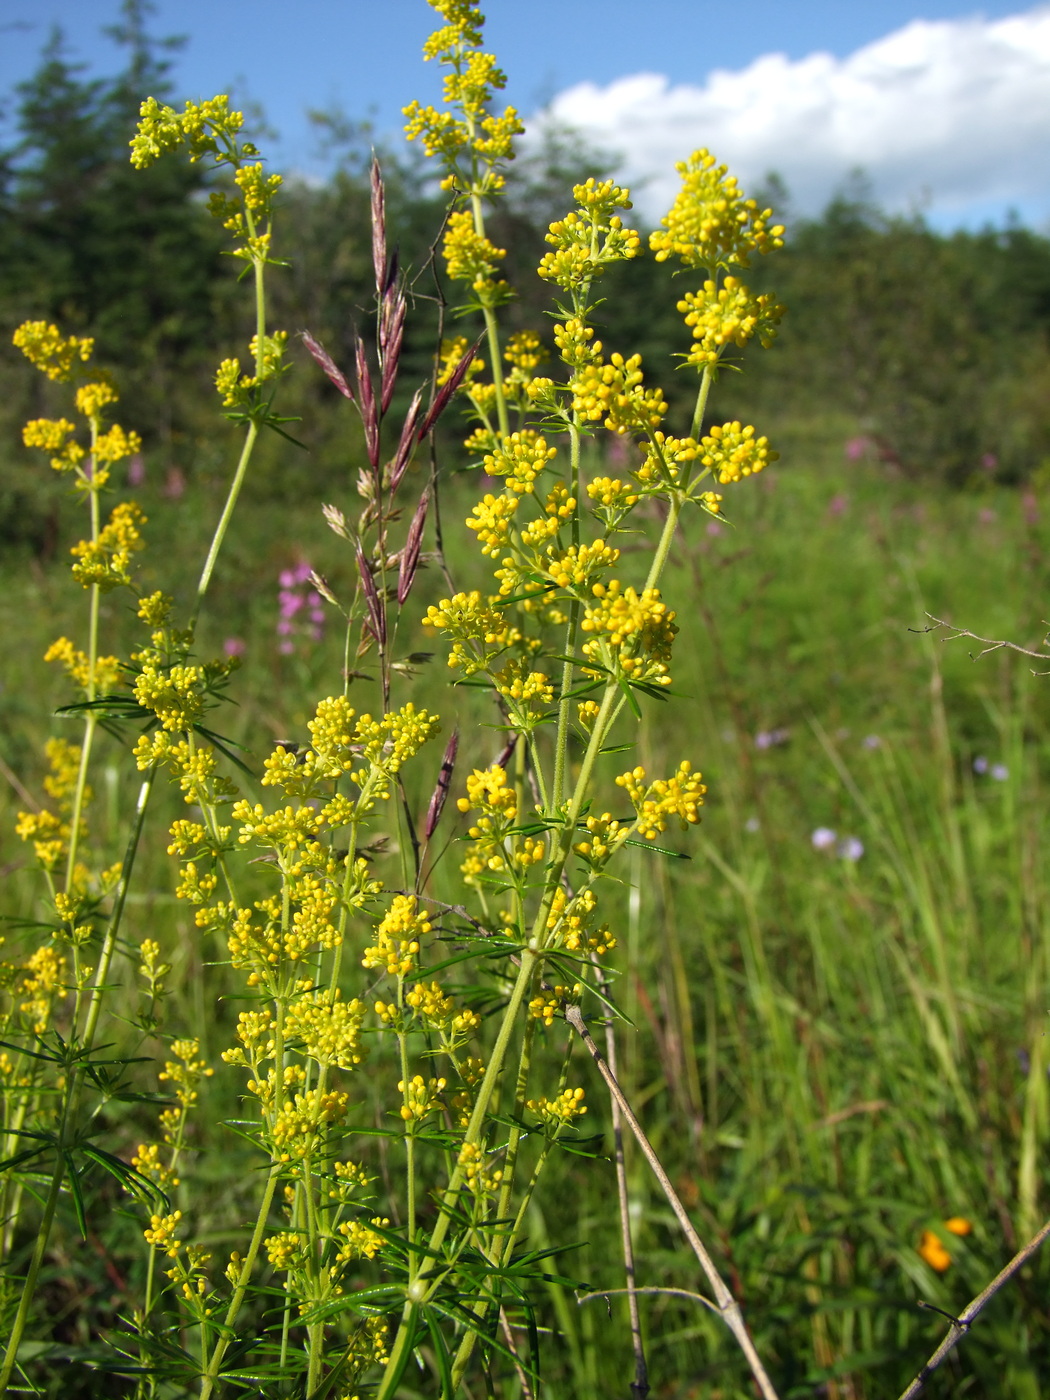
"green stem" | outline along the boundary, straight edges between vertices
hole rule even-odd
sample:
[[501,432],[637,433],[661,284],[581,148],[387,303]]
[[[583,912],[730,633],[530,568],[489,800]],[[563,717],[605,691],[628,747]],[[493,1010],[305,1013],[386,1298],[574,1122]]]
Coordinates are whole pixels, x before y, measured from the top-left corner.
[[694,440],[698,440],[702,426],[708,398],[713,379],[710,365],[705,365],[698,391],[690,435]]
[[[85,730],[71,816],[70,840],[64,890],[67,895],[72,889],[91,751],[97,720],[94,711],[90,710],[85,717]],[[100,599],[100,586],[94,583],[90,589],[89,614],[87,702],[92,703],[97,699],[97,666]],[[90,509],[92,542],[97,543],[100,533],[99,491],[94,488],[94,475],[97,465],[94,454],[98,433],[98,420],[91,419],[91,472]]]
[[239,495],[259,432],[258,425],[253,421],[248,428],[238,463],[223,511],[213,537],[198,585],[197,594],[189,621],[190,631],[195,629],[203,601],[208,589],[217,559]]
[[0,1373],[0,1396],[5,1395],[12,1375],[35,1293],[37,1280],[47,1247],[65,1172],[65,1157],[63,1152],[65,1127],[64,1122],[59,1135],[59,1154],[44,1207],[37,1240],[35,1245]]

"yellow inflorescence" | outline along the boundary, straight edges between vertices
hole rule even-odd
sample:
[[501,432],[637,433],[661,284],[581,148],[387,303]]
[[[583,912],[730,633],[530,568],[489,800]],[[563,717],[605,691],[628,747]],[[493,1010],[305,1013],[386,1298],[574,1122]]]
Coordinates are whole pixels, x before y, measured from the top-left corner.
[[436,1110],[440,1110],[443,1106],[440,1096],[448,1084],[444,1077],[433,1077],[428,1080],[417,1074],[407,1084],[403,1081],[398,1082],[398,1089],[404,1096],[405,1100],[400,1109],[400,1115],[404,1121],[420,1121]]
[[396,895],[393,900],[391,907],[377,927],[375,944],[365,949],[361,964],[366,967],[384,967],[391,976],[408,976],[415,968],[421,940],[433,928],[428,919],[417,911],[417,901],[415,896]]
[[719,289],[712,280],[707,280],[700,292],[686,294],[678,303],[678,310],[684,314],[686,325],[691,328],[694,344],[685,361],[699,368],[716,363],[730,344],[742,348],[756,334],[762,346],[767,349],[774,340],[779,323],[786,311],[769,293],[755,296],[735,277],[727,276]]
[[64,381],[69,379],[78,363],[87,363],[93,352],[94,342],[92,338],[71,336],[63,337],[55,325],[42,321],[27,321],[17,328],[13,337],[13,342],[33,365],[52,380]]
[[331,995],[315,992],[294,1002],[288,1009],[284,1031],[292,1042],[298,1041],[301,1053],[313,1059],[320,1065],[350,1070],[362,1063],[365,1052],[360,1040],[360,1031],[365,1009],[364,1004],[356,999],[344,1003],[337,990]]
[[557,455],[557,448],[548,446],[544,438],[531,430],[523,430],[503,438],[492,453],[485,455],[483,462],[484,469],[491,476],[506,476],[506,490],[519,495],[532,494],[537,477]]
[[677,817],[683,828],[700,820],[699,807],[703,805],[703,796],[707,790],[699,773],[693,774],[689,761],[683,759],[674,777],[647,782],[645,769],[640,766],[616,778],[616,784],[626,790],[636,811],[638,833],[646,839],[653,840],[661,832],[666,831],[669,818]]
[[597,582],[592,589],[596,601],[587,607],[580,625],[583,631],[593,634],[593,639],[583,645],[584,654],[596,661],[604,658],[606,664],[614,664],[628,679],[645,680],[662,685],[671,683],[667,668],[674,638],[678,631],[674,613],[661,601],[659,589],[648,588],[639,593],[632,587],[623,588],[617,579],[606,585]]
[[73,577],[85,587],[96,585],[105,591],[118,586],[132,584],[129,568],[132,555],[145,547],[139,528],[147,518],[134,502],[123,502],[115,506],[106,525],[100,531],[97,539],[82,541],[72,547],[70,551],[77,561],[72,568]]
[[612,212],[617,208],[630,209],[629,190],[617,186],[610,180],[599,182],[592,178],[585,183],[574,187],[573,194],[580,207],[550,225],[546,240],[555,250],[544,255],[537,270],[539,276],[565,289],[583,290],[612,263],[634,258],[640,253],[641,241],[637,232],[624,226],[620,217]]
[[526,1101],[528,1109],[537,1115],[546,1126],[555,1128],[560,1127],[587,1113],[587,1107],[583,1104],[584,1090],[580,1087],[573,1089],[565,1089],[551,1101],[544,1096]]
[[661,389],[644,389],[640,355],[634,355],[625,360],[621,354],[614,353],[607,364],[597,360],[582,366],[571,382],[573,409],[586,421],[604,420],[604,426],[620,434],[636,431],[648,431],[659,427],[668,408]]
[[701,439],[700,446],[702,465],[716,475],[721,484],[737,482],[743,477],[762,471],[766,465],[778,459],[779,454],[771,450],[766,436],[756,437],[753,426],[742,427],[740,420],[711,427],[710,433]]
[[547,921],[548,944],[573,952],[593,953],[601,956],[616,946],[616,940],[611,934],[607,925],[596,925],[597,900],[592,888],[586,887],[574,896],[568,895],[563,887],[559,886],[554,895]]
[[465,1143],[459,1152],[458,1161],[468,1190],[478,1196],[490,1195],[498,1191],[504,1174],[501,1169],[489,1170],[486,1165],[485,1153],[479,1145],[474,1143]]
[[687,266],[713,269],[732,265],[747,267],[752,252],[766,253],[783,245],[783,226],[771,223],[772,210],[759,210],[756,201],[744,197],[737,180],[703,148],[675,167],[683,179],[683,186],[670,211],[661,221],[662,228],[650,234],[650,245],[659,262],[674,254]]
[[27,422],[23,429],[23,440],[26,446],[39,448],[52,454],[50,460],[51,466],[58,471],[74,470],[85,459],[86,451],[71,435],[75,432],[75,425],[63,418],[58,420],[38,419]]

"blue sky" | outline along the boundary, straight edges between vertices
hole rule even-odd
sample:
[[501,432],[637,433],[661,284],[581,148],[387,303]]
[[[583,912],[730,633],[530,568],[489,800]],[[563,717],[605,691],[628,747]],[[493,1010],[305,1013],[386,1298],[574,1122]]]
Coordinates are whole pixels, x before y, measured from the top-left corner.
[[[493,0],[487,6],[487,46],[497,53],[510,78],[506,96],[527,118],[546,106],[622,155],[625,175],[646,183],[643,195],[655,211],[670,185],[664,171],[698,145],[708,145],[752,183],[774,167],[784,173],[800,208],[817,208],[854,165],[866,167],[878,196],[893,208],[922,207],[941,225],[1001,219],[1011,206],[1039,227],[1050,218],[1050,6],[990,2],[975,6],[952,0],[753,0],[735,7],[709,0]],[[397,130],[400,106],[412,98],[437,99],[439,75],[421,60],[420,47],[437,20],[421,0],[157,0],[154,32],[189,37],[172,73],[179,96],[205,96],[232,89],[238,99],[260,101],[279,138],[271,147],[277,167],[316,172],[319,163],[305,108],[338,104],[353,118],[371,117],[381,131]],[[31,73],[52,24],[62,26],[73,54],[97,72],[113,71],[115,50],[99,31],[116,17],[117,4],[98,0],[4,0],[0,22],[0,91]]]

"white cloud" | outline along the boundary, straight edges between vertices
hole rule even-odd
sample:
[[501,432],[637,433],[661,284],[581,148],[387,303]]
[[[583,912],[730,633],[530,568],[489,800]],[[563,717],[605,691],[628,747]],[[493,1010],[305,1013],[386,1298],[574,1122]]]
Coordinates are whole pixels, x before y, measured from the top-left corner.
[[878,200],[894,210],[924,204],[937,222],[963,222],[1014,206],[1039,223],[1050,217],[1050,4],[993,22],[980,17],[943,21],[916,21],[842,59],[820,52],[794,62],[781,54],[764,55],[739,72],[713,70],[702,85],[671,85],[666,77],[649,72],[628,76],[603,87],[585,81],[557,95],[549,109],[551,117],[578,128],[597,144],[623,154],[622,172],[631,180],[648,182],[637,203],[654,220],[668,207],[678,183],[672,167],[697,147],[706,146],[751,188],[773,169],[785,178],[797,210],[816,213],[854,167],[864,167]]

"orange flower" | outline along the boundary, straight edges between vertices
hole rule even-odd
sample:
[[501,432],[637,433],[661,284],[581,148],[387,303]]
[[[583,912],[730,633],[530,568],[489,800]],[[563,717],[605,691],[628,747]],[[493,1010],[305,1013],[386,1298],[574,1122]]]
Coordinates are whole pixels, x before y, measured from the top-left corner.
[[972,1224],[967,1218],[955,1216],[949,1219],[945,1222],[945,1227],[948,1231],[957,1236],[964,1236],[969,1235],[972,1231]]
[[933,1269],[939,1273],[945,1272],[951,1264],[951,1256],[936,1233],[930,1230],[924,1230],[918,1252],[922,1259]]

